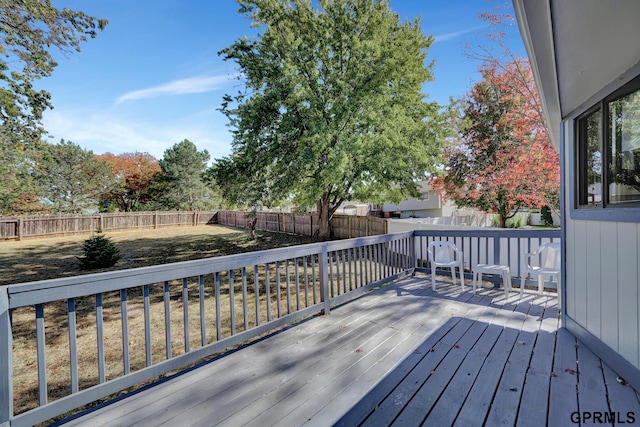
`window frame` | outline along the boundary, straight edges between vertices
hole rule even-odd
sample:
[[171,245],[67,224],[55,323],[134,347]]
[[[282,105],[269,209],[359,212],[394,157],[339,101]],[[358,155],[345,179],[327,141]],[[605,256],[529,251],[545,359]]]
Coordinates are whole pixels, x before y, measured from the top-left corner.
[[[639,75],[601,100],[574,119],[574,163],[575,167],[574,174],[572,209],[572,217],[584,217],[578,219],[591,219],[628,221],[627,213],[634,215],[633,222],[638,222],[640,200],[620,203],[610,202],[610,196],[611,172],[612,168],[610,151],[611,149],[609,104],[624,97],[636,92],[640,95],[640,77]],[[589,204],[585,192],[588,172],[587,159],[587,118],[600,110],[599,134],[598,139],[601,156],[601,199],[600,203]],[[586,212],[602,212],[607,210],[606,214],[600,215],[596,218]],[[582,211],[583,214],[573,215]],[[614,214],[614,210],[619,212]]]

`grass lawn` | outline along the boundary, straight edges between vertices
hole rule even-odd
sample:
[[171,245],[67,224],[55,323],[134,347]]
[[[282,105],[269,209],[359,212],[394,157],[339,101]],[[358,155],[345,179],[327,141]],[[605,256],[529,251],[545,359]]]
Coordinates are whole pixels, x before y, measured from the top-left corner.
[[143,230],[112,232],[105,232],[105,236],[110,237],[120,250],[124,258],[112,268],[87,271],[80,270],[77,257],[82,255],[82,243],[91,235],[85,234],[48,238],[30,239],[19,241],[0,241],[0,285],[10,284],[72,276],[103,271],[118,270],[241,253],[262,250],[313,242],[309,237],[257,231],[258,240],[248,241],[246,231],[230,227],[214,225],[203,225],[194,227],[174,227],[151,230]]
[[[71,276],[102,271],[125,269],[268,249],[312,242],[311,238],[274,233],[259,232],[257,241],[248,241],[246,231],[223,226],[199,226],[195,227],[177,227],[154,230],[105,233],[120,249],[124,259],[110,269],[81,271],[76,257],[82,255],[81,246],[88,235],[76,235],[44,239],[17,241],[0,241],[0,285]],[[35,311],[32,306],[13,310],[12,317],[14,340],[14,413],[20,413],[37,406],[37,356],[35,344]],[[47,374],[49,401],[70,394],[69,369],[69,345],[66,301],[45,304]],[[80,385],[81,390],[97,384],[97,361],[95,301],[93,297],[76,298]],[[107,380],[121,376],[123,372],[122,334],[121,330],[122,320],[119,292],[103,294],[104,326]],[[131,340],[130,345],[131,371],[145,367],[145,350],[143,341],[133,337],[144,336],[142,299],[140,289],[129,289],[128,318]],[[157,362],[165,359],[164,305],[161,285],[150,285],[153,361]],[[183,305],[180,283],[175,283],[171,295],[171,327],[172,355],[184,353]],[[190,279],[188,307],[191,327],[188,339],[193,349],[200,346],[198,282]],[[220,298],[223,336],[230,334],[229,293],[227,285],[226,293]],[[216,303],[212,290],[211,277],[207,277],[206,311],[211,313]],[[244,327],[241,323],[242,298],[235,300],[237,329]],[[215,328],[211,324],[207,330],[207,342],[216,341]],[[253,293],[248,304],[249,312],[254,312]],[[264,323],[266,311],[263,306],[260,321]],[[278,304],[272,296],[272,312]],[[267,303],[261,291],[261,306]],[[254,326],[257,320],[253,318],[248,326]],[[237,280],[234,287],[240,285]]]

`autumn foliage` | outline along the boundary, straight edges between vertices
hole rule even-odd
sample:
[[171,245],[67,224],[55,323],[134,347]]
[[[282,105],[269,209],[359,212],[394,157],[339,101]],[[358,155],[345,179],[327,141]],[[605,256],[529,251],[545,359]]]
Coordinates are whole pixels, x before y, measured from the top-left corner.
[[501,227],[506,227],[506,220],[514,215],[524,206],[531,208],[557,205],[560,181],[558,154],[551,145],[529,63],[526,59],[516,58],[506,63],[495,60],[486,61],[481,68],[482,80],[476,83],[462,104],[462,116],[457,124],[461,135],[459,140],[448,148],[445,174],[434,179],[432,186],[448,199],[455,201],[458,206],[472,207],[499,214]]
[[150,197],[149,187],[156,175],[161,172],[161,168],[157,159],[148,153],[143,153],[135,152],[116,155],[110,153],[106,153],[97,157],[107,163],[115,176],[116,183],[107,193],[103,195],[103,202],[111,202],[116,204],[119,211],[124,212],[134,211],[138,205],[147,202]]

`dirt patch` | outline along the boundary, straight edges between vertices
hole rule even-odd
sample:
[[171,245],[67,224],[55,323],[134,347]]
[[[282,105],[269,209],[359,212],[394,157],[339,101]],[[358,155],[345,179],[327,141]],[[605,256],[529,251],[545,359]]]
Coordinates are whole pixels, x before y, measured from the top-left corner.
[[214,225],[204,225],[193,227],[174,227],[151,230],[110,232],[105,233],[119,248],[124,258],[112,268],[87,271],[81,271],[77,257],[82,256],[82,243],[90,236],[86,234],[18,241],[0,241],[0,285],[3,285],[72,276],[105,271],[118,270],[242,253],[295,245],[313,242],[309,237],[257,231],[257,240],[252,241],[248,240],[246,231],[231,227]]

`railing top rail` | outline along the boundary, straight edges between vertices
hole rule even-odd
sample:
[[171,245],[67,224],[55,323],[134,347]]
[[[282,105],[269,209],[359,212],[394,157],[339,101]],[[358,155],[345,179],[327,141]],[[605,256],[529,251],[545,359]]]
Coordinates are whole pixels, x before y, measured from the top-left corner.
[[14,308],[49,302],[57,300],[90,295],[179,279],[203,275],[277,261],[318,254],[324,251],[332,251],[363,246],[411,237],[413,232],[398,233],[308,244],[247,253],[145,267],[55,279],[8,285],[7,289],[10,299],[10,308]]
[[413,235],[418,236],[455,237],[488,237],[511,238],[560,238],[562,234],[560,229],[502,229],[488,228],[484,229],[474,228],[464,230],[458,229],[435,229],[415,230]]

